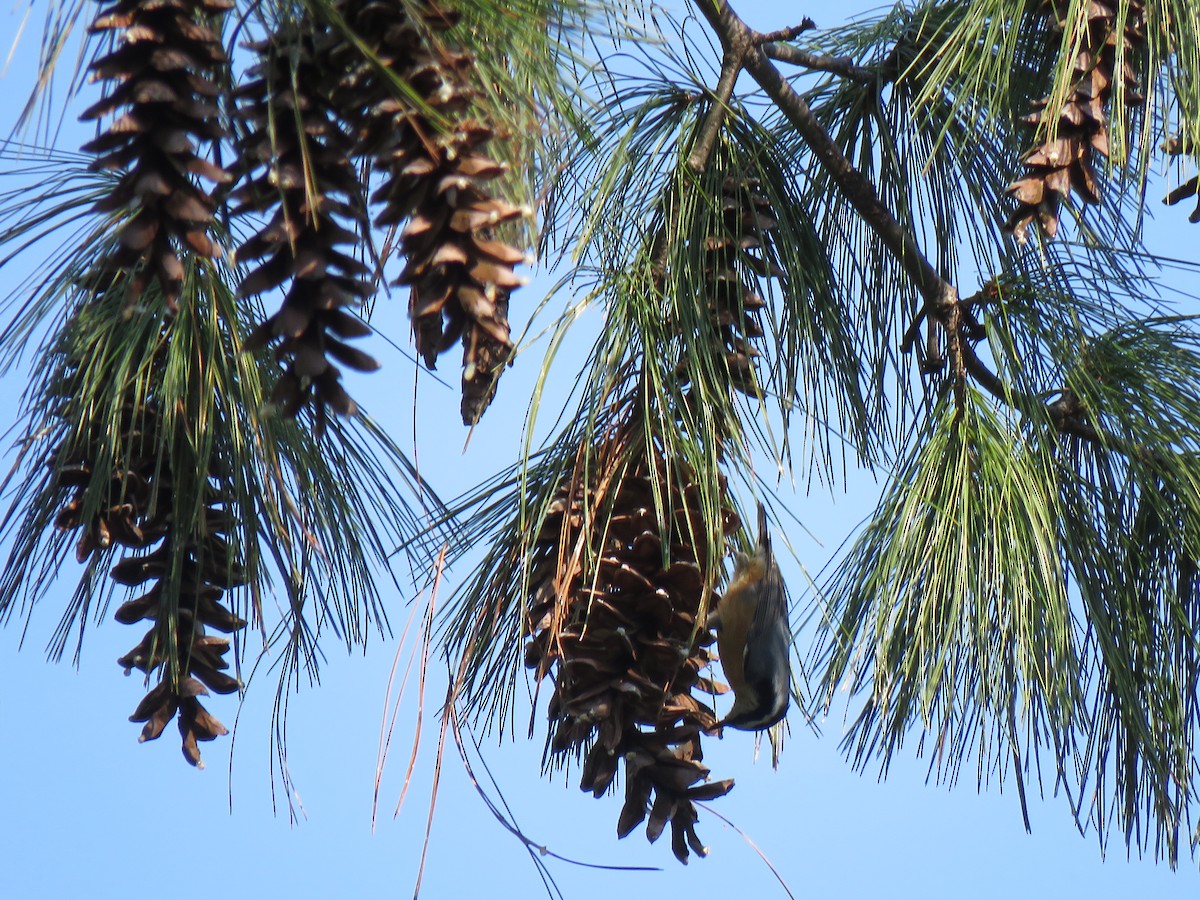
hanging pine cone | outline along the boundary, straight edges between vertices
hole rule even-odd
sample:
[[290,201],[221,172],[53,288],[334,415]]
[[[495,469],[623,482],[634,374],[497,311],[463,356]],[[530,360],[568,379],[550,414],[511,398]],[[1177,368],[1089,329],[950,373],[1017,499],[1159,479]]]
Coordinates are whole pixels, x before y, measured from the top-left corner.
[[[211,689],[223,694],[238,690],[240,683],[224,672],[228,640],[206,635],[206,626],[228,633],[246,625],[220,602],[224,590],[242,583],[242,574],[226,536],[232,524],[224,499],[208,479],[203,488],[207,496],[200,535],[181,534],[172,506],[175,492],[169,465],[162,448],[167,440],[154,400],[127,403],[122,412],[117,460],[105,484],[92,486],[94,463],[101,451],[99,440],[83,446],[61,443],[52,462],[55,486],[70,494],[54,520],[60,530],[82,530],[75,550],[79,562],[115,546],[134,551],[160,545],[145,556],[127,555],[111,569],[111,578],[120,585],[138,586],[155,581],[147,592],[123,604],[113,616],[127,625],[145,619],[154,623],[133,651],[118,660],[127,672],[136,667],[149,675],[166,664],[159,684],[145,696],[130,720],[145,723],[140,741],[156,739],[178,711],[183,753],[192,765],[202,765],[197,743],[228,733],[222,724],[209,714],[198,699]],[[88,493],[98,489],[100,502],[91,501]],[[177,573],[172,571],[173,560],[182,559]],[[98,511],[89,515],[92,502]]]
[[[1197,206],[1188,217],[1189,222],[1194,224],[1200,222],[1200,175],[1197,175],[1170,192],[1164,201],[1168,205],[1173,205],[1193,196],[1197,197]],[[1177,137],[1164,142],[1163,150],[1170,155],[1175,156],[1186,154],[1195,155],[1197,149],[1186,145],[1184,141]]]
[[758,316],[767,304],[751,284],[751,278],[778,277],[785,273],[772,261],[770,233],[778,225],[772,214],[770,202],[762,193],[758,179],[731,175],[723,180],[720,213],[704,240],[703,269],[706,286],[705,299],[715,327],[719,330],[725,348],[724,365],[728,368],[731,386],[746,393],[755,394],[755,359],[762,354],[751,344],[765,335]]
[[[462,416],[465,424],[475,424],[492,400],[498,380],[512,348],[508,318],[509,293],[525,281],[513,269],[526,258],[524,251],[494,237],[496,226],[528,216],[529,211],[493,196],[490,184],[507,170],[484,150],[496,131],[480,117],[480,92],[470,84],[473,56],[445,47],[446,33],[458,17],[432,1],[408,5],[343,0],[337,6],[350,29],[430,107],[433,117],[399,96],[371,62],[341,41],[332,69],[345,72],[338,89],[339,107],[358,130],[358,152],[373,157],[386,179],[371,200],[384,205],[375,222],[382,227],[407,222],[401,234],[401,251],[408,261],[396,284],[410,287],[410,311],[416,347],[429,368],[461,338],[464,349]],[[420,17],[419,22],[407,18],[406,7]]]
[[98,155],[91,168],[124,171],[112,193],[96,204],[97,211],[128,210],[129,216],[120,228],[119,245],[97,271],[105,283],[115,282],[122,272],[130,274],[125,302],[132,308],[152,280],[157,280],[168,307],[174,309],[180,297],[184,268],[177,254],[177,246],[204,258],[219,257],[221,250],[207,234],[216,207],[210,194],[196,185],[195,176],[220,184],[230,180],[226,171],[199,155],[199,146],[217,142],[225,135],[217,108],[218,75],[228,65],[215,21],[234,6],[231,0],[120,0],[101,11],[88,30],[93,33],[112,31],[119,46],[90,65],[91,77],[116,83],[106,97],[86,110],[81,118],[91,121],[123,109],[127,110],[102,134],[81,148]]
[[[697,623],[706,587],[713,579],[704,562],[709,557],[697,486],[678,474],[670,477],[661,461],[634,463],[619,477],[620,448],[628,445],[618,437],[606,448],[615,480],[603,489],[582,490],[587,458],[581,451],[575,479],[559,490],[535,546],[525,662],[539,680],[552,673],[555,687],[549,704],[551,756],[584,755],[580,788],[600,798],[613,784],[620,761],[625,760],[625,800],[617,827],[622,838],[648,818],[646,836],[654,842],[670,822],[674,855],[685,864],[691,851],[707,854],[694,829],[698,816],[694,803],[722,796],[732,788],[733,780],[707,781],[709,769],[702,764],[701,733],[711,731],[718,722],[711,708],[692,694],[695,688],[710,695],[721,689],[701,673],[709,666],[711,637]],[[606,522],[594,572],[583,569],[594,536],[583,531],[584,523]],[[669,509],[667,534],[660,528],[654,500],[656,483]],[[730,507],[722,506],[722,527],[727,536],[738,528],[738,518]],[[719,596],[710,594],[709,606],[714,608]],[[607,484],[602,474],[594,484]]]
[[352,415],[357,407],[340,383],[341,373],[334,361],[364,373],[378,368],[377,360],[341,340],[369,335],[370,329],[353,311],[372,293],[367,266],[338,247],[357,244],[367,226],[362,185],[351,159],[352,139],[343,131],[326,89],[330,78],[316,60],[312,36],[294,28],[253,46],[263,60],[250,70],[251,80],[234,92],[238,116],[247,128],[238,145],[240,163],[248,179],[230,195],[237,204],[234,214],[252,212],[271,217],[267,225],[238,249],[239,261],[264,261],[244,278],[238,290],[244,297],[275,288],[291,280],[281,308],[254,331],[245,344],[251,350],[279,340],[276,355],[289,361],[270,398],[284,416],[295,416],[311,399],[314,403],[316,433],[323,433],[327,405],[341,415]]
[[[200,534],[184,534],[172,523],[159,548],[144,556],[127,556],[112,569],[111,576],[119,584],[137,587],[154,582],[145,593],[124,603],[115,613],[116,620],[129,625],[144,619],[153,623],[137,646],[117,661],[129,673],[134,667],[149,675],[162,667],[161,681],[146,694],[129,720],[145,723],[138,741],[155,740],[177,712],[183,755],[191,765],[203,767],[198,741],[211,741],[229,731],[205,709],[199,698],[211,690],[224,695],[235,692],[242,686],[238,679],[224,671],[230,667],[224,657],[230,646],[230,639],[206,634],[209,628],[228,634],[245,627],[245,621],[231,612],[221,601],[224,591],[245,582],[241,567],[233,557],[227,534],[234,526],[219,494],[210,487]],[[172,572],[173,559],[183,559],[178,574]]]
[[[1046,112],[1050,99],[1044,98],[1034,104],[1036,110],[1021,121],[1046,139],[1021,157],[1028,173],[1007,187],[1005,192],[1016,199],[1019,207],[1008,216],[1003,226],[1023,243],[1028,239],[1027,230],[1034,222],[1051,238],[1057,234],[1059,205],[1074,192],[1088,205],[1101,203],[1093,153],[1109,156],[1109,137],[1105,108],[1112,95],[1115,78],[1124,80],[1126,102],[1141,103],[1131,59],[1145,41],[1145,0],[1131,0],[1123,32],[1118,35],[1116,7],[1100,2],[1090,2],[1086,12],[1087,23],[1074,63],[1073,76],[1075,82],[1060,111],[1055,136],[1051,140]],[[1070,5],[1069,0],[1048,0],[1047,11],[1054,19],[1054,32],[1063,33]],[[1123,44],[1123,72],[1116,73],[1117,44]]]
[[[721,359],[714,361],[717,372],[728,372],[729,386],[752,396],[756,394],[756,359],[762,354],[754,345],[764,334],[759,315],[767,304],[754,287],[755,279],[782,276],[785,272],[774,262],[771,232],[778,226],[772,214],[770,201],[762,194],[760,182],[756,178],[731,175],[723,179],[719,210],[711,217],[702,243],[700,265],[704,280],[700,295],[722,344]],[[686,383],[690,365],[685,357],[676,366],[676,375]],[[696,351],[689,341],[683,352],[690,355]]]

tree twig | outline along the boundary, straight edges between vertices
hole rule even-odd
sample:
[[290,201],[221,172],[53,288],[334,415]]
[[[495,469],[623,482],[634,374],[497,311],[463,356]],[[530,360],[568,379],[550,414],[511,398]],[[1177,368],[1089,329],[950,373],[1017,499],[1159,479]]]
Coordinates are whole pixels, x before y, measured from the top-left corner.
[[802,50],[792,45],[775,41],[768,41],[761,45],[766,56],[777,61],[816,71],[824,71],[852,80],[870,84],[880,79],[881,73],[876,69],[858,65],[851,57],[838,57],[816,54]]
[[756,33],[756,44],[760,46],[769,43],[790,42],[805,32],[817,28],[812,19],[805,17],[798,25],[766,33]]

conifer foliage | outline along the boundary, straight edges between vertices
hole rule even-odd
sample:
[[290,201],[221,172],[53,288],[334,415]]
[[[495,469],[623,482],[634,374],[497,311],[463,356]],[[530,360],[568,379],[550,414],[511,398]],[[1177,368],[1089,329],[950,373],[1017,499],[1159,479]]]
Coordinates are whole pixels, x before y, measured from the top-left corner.
[[[47,88],[72,24],[87,34],[81,118],[96,130],[77,156],[52,149],[30,190],[0,194],[0,264],[39,251],[37,273],[0,304],[0,372],[29,371],[1,526],[0,623],[55,603],[55,578],[78,577],[48,645],[56,658],[105,617],[146,630],[118,664],[145,677],[133,719],[150,742],[176,721],[186,761],[201,766],[200,744],[227,735],[231,696],[253,688],[258,672],[278,674],[275,736],[301,671],[312,679],[331,639],[364,647],[410,599],[411,573],[449,595],[425,631],[458,666],[444,720],[508,729],[523,680],[546,727],[544,769],[577,766],[580,787],[598,799],[614,794],[618,836],[666,834],[679,861],[707,853],[696,831],[703,805],[735,787],[704,764],[726,700],[707,618],[728,583],[728,558],[751,541],[736,511],[776,494],[846,484],[856,462],[883,492],[879,506],[845,548],[806,567],[827,575],[804,584],[784,551],[805,546],[800,529],[777,528],[776,552],[793,587],[793,715],[763,738],[771,744],[845,702],[845,749],[854,766],[887,766],[908,740],[936,749],[936,777],[1025,786],[1051,768],[1074,819],[1171,861],[1199,843],[1200,654],[1194,653],[1200,586],[1200,329],[1147,272],[1188,263],[1157,256],[1140,214],[1165,162],[1194,167],[1200,145],[1200,22],[1193,0],[909,0],[869,20],[757,32],[728,0],[683,0],[685,16],[652,4],[555,0],[57,0],[38,85]],[[530,395],[488,421],[513,439],[467,447],[479,482],[446,505],[389,429],[403,420],[414,445],[446,444],[399,389],[420,372],[416,403],[443,402],[426,371],[462,346],[458,415],[473,430],[495,399],[501,373],[543,347]],[[534,258],[555,281],[544,298],[521,291]],[[1195,197],[1200,179],[1189,169],[1166,190],[1168,205]],[[384,341],[412,353],[410,368],[382,363]],[[388,398],[382,420],[367,414],[364,383]]]

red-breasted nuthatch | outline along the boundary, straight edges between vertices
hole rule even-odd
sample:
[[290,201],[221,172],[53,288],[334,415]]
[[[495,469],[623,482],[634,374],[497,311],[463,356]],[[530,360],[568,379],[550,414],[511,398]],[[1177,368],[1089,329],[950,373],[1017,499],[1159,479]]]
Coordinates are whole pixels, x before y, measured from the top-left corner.
[[750,731],[766,729],[783,719],[789,707],[791,685],[789,652],[791,636],[783,581],[772,551],[765,509],[760,501],[758,505],[758,544],[754,555],[736,554],[734,575],[716,610],[708,616],[707,626],[716,630],[719,654],[724,674],[735,694],[731,712],[717,725]]

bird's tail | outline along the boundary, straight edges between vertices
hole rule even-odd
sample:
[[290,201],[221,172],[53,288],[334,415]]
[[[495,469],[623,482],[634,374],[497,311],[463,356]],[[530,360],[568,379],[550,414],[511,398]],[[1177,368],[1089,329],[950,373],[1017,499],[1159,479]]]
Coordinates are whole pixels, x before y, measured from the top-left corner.
[[768,524],[767,514],[764,506],[760,500],[757,504],[758,534],[758,545],[760,549],[764,551],[769,560],[772,554],[770,532]]

